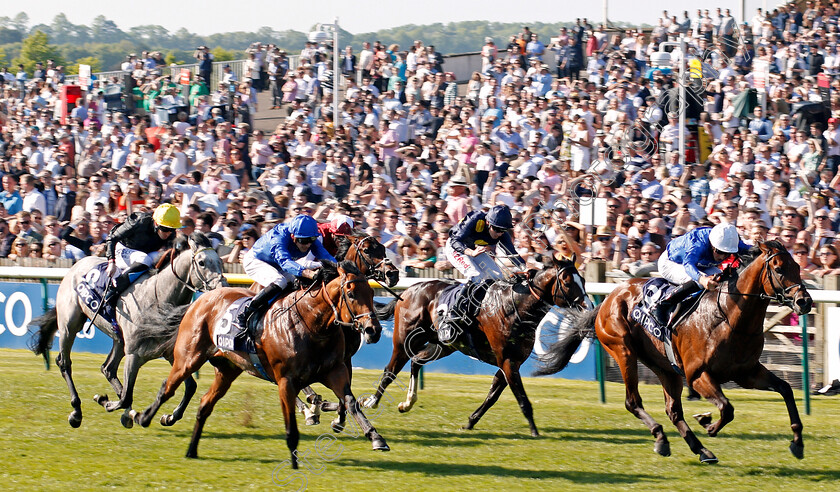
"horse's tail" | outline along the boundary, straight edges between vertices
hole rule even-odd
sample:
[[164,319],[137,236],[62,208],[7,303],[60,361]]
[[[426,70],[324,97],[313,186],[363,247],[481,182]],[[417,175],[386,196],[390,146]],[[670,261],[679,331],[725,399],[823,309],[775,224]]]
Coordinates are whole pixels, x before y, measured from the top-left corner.
[[567,315],[573,317],[570,329],[560,335],[560,339],[549,347],[546,353],[539,357],[538,368],[533,375],[540,376],[554,374],[564,369],[568,364],[573,355],[585,338],[594,336],[595,321],[599,312],[601,304],[594,309],[581,313],[571,313]]
[[182,305],[162,304],[158,309],[144,315],[143,320],[135,327],[135,336],[137,340],[141,340],[143,345],[150,351],[160,354],[166,359],[173,353],[180,323],[190,305]]
[[32,320],[31,325],[38,325],[38,329],[34,331],[27,344],[28,348],[33,351],[35,355],[42,355],[48,368],[49,366],[49,353],[55,334],[58,330],[57,313],[56,308],[52,308],[41,316]]
[[394,299],[386,304],[375,303],[375,311],[380,321],[383,321],[391,319],[394,317],[395,309],[398,299]]

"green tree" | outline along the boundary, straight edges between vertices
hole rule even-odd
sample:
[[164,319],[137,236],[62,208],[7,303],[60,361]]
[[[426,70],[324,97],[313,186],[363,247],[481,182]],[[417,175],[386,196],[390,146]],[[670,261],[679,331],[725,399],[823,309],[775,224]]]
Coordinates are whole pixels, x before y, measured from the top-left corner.
[[24,39],[19,57],[12,61],[13,65],[23,64],[27,73],[31,74],[33,72],[36,62],[45,62],[50,59],[55,61],[56,65],[65,65],[63,57],[58,47],[50,44],[48,36],[41,31],[37,31]]
[[102,63],[100,59],[96,57],[91,56],[87,56],[78,59],[74,62],[65,67],[65,73],[72,75],[78,74],[80,64],[90,65],[92,73],[101,72],[102,70]]
[[229,61],[234,60],[237,58],[236,54],[232,51],[224,49],[220,46],[217,46],[211,50],[215,61]]
[[5,50],[1,47],[0,48],[0,65],[4,66],[7,64],[6,61],[7,59]]

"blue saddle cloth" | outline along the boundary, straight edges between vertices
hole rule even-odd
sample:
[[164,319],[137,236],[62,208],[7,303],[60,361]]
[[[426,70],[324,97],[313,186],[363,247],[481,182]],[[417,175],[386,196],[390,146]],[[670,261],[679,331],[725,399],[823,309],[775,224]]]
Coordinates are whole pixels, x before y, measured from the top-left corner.
[[[90,269],[78,283],[75,288],[77,294],[84,305],[93,312],[96,313],[102,303],[104,298],[104,294],[108,284],[108,278],[106,271],[108,266],[107,262],[101,262]],[[114,313],[109,309],[103,309],[99,314],[112,324],[115,324]]]
[[[670,328],[660,325],[653,314],[659,301],[671,291],[679,288],[679,285],[672,284],[663,278],[652,278],[644,284],[642,300],[631,310],[630,318],[641,325],[646,331],[661,341],[671,340],[672,332]],[[686,300],[697,297],[702,291],[698,291],[690,294]],[[672,310],[677,308],[679,306],[673,306]],[[686,305],[685,300],[680,304]],[[670,317],[670,311],[667,316]]]
[[[252,363],[260,376],[269,381],[274,381],[268,375],[263,366],[257,354],[256,347],[253,341],[244,337],[237,337],[245,328],[238,323],[240,313],[244,311],[249,305],[253,298],[251,297],[243,297],[232,302],[222,317],[217,321],[213,331],[214,344],[220,349],[226,351],[238,351],[247,353]],[[263,322],[262,318],[258,321],[253,333],[259,333]]]

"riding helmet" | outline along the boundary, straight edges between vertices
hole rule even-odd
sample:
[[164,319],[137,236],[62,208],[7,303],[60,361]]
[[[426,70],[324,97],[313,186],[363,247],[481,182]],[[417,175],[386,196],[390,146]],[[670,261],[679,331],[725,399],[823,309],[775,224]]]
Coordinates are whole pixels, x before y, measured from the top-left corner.
[[513,228],[512,218],[510,210],[507,205],[496,205],[486,214],[486,219],[490,226],[500,229],[504,229],[507,230]]
[[306,238],[319,237],[320,235],[317,223],[314,218],[303,214],[295,217],[289,225],[289,232],[296,238]]
[[171,204],[160,204],[155,210],[153,217],[154,222],[159,226],[174,229],[180,229],[182,226],[180,213],[177,207]]
[[740,239],[738,232],[735,226],[731,224],[719,224],[712,228],[709,238],[712,245],[715,249],[728,253],[737,253]]
[[343,214],[339,214],[334,216],[334,217],[330,223],[329,230],[332,234],[339,235],[352,235],[353,231],[354,223],[353,219]]

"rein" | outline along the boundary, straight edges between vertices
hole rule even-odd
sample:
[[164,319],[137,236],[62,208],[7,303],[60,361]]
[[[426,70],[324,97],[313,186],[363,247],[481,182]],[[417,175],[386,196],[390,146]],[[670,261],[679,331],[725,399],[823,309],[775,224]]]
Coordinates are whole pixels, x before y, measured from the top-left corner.
[[[175,278],[182,284],[194,293],[200,291],[205,291],[209,290],[209,282],[196,264],[196,257],[198,253],[213,249],[209,247],[204,247],[192,252],[190,261],[190,265],[186,276],[187,280],[181,279],[175,270],[174,262],[177,257],[170,260],[170,268]],[[201,283],[200,288],[195,288],[189,283],[190,275],[193,271],[194,267]]]
[[775,252],[764,260],[762,264],[762,275],[767,277],[773,290],[773,295],[769,295],[764,292],[756,293],[750,293],[732,292],[728,290],[716,289],[712,289],[720,294],[735,295],[749,297],[756,297],[762,300],[774,301],[781,305],[785,305],[794,309],[794,300],[789,295],[790,291],[797,287],[801,289],[805,288],[801,282],[792,284],[785,288],[781,279],[777,277],[773,270],[768,269],[769,262],[781,253]]
[[361,282],[367,282],[367,278],[358,278],[351,280],[343,280],[339,288],[341,293],[339,301],[339,307],[342,302],[346,305],[352,316],[352,322],[345,322],[340,320],[339,308],[327,294],[326,283],[321,290],[322,294],[328,302],[334,313],[335,319],[333,323],[337,326],[344,328],[349,328],[360,333],[363,331],[358,322],[359,320],[373,315],[373,311],[357,315],[354,313],[347,297],[347,293],[344,287],[349,284]]

